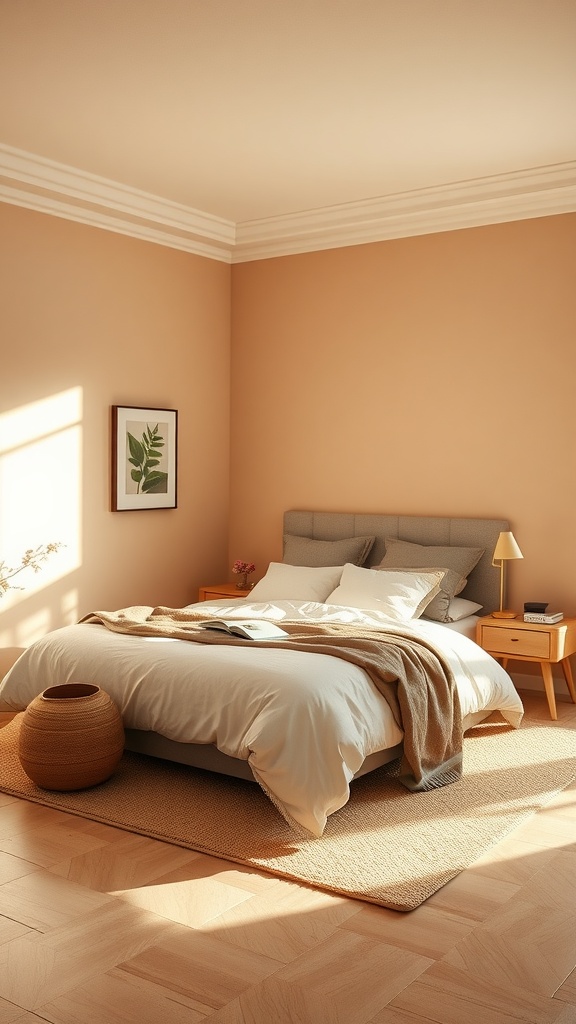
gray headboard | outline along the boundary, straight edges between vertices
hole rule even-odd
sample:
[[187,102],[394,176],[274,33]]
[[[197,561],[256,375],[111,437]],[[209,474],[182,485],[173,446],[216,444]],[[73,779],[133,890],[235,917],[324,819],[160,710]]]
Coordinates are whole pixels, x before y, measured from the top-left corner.
[[481,603],[485,615],[499,606],[500,572],[492,564],[493,553],[499,533],[511,529],[506,520],[354,513],[339,513],[290,510],[284,513],[283,529],[284,533],[316,539],[334,540],[357,536],[375,536],[376,540],[365,565],[369,567],[378,565],[385,555],[385,538],[390,537],[424,545],[471,546],[484,548],[484,554],[470,575],[467,586],[460,596]]

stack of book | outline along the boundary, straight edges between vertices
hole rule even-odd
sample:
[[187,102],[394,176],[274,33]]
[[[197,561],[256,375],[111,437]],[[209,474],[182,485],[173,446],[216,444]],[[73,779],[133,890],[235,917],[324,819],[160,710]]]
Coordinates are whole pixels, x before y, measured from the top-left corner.
[[525,622],[531,623],[552,624],[561,621],[563,618],[563,611],[530,612],[524,612],[523,618]]

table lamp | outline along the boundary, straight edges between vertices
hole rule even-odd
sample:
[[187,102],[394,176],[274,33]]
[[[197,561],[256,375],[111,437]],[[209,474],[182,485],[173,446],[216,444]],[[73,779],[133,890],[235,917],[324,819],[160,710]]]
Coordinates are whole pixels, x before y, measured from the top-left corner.
[[511,531],[500,532],[495,548],[492,561],[493,566],[500,569],[500,599],[499,610],[491,612],[492,617],[503,618],[515,618],[516,613],[511,610],[503,609],[504,587],[504,565],[507,560],[512,559],[520,559],[524,557]]

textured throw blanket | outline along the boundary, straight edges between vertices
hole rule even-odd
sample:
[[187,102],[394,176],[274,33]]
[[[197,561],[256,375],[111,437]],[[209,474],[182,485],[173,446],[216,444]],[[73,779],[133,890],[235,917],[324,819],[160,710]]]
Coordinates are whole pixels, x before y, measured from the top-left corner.
[[80,622],[102,624],[112,631],[131,635],[168,637],[209,644],[242,646],[251,645],[291,649],[340,657],[360,666],[369,676],[389,704],[398,725],[404,730],[403,753],[399,779],[409,790],[425,791],[459,780],[462,772],[462,723],[456,683],[451,669],[436,649],[425,641],[397,628],[378,629],[338,623],[281,622],[289,636],[278,640],[248,640],[203,628],[203,616],[196,610],[161,607],[134,606],[113,612],[99,611],[85,616]]

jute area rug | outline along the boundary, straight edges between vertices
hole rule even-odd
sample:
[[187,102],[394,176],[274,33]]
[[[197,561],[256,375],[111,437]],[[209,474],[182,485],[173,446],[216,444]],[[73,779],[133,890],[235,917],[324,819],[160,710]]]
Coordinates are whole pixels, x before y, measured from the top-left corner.
[[0,731],[0,790],[18,797],[324,889],[401,911],[414,909],[576,778],[576,731],[556,724],[525,720],[521,729],[513,730],[499,719],[481,724],[465,738],[465,772],[460,782],[426,794],[408,793],[394,777],[394,767],[383,768],[352,783],[349,804],[331,817],[322,839],[299,840],[258,785],[126,752],[116,773],[107,782],[82,792],[60,793],[44,791],[29,780],[21,768],[16,751],[21,714]]

